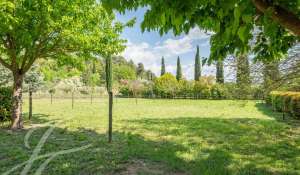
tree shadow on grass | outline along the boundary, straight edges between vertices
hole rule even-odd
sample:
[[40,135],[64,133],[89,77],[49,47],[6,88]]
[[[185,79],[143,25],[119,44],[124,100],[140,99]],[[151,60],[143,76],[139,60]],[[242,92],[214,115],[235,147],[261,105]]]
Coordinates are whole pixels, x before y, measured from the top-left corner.
[[[272,120],[244,119],[193,118],[184,117],[173,119],[145,119],[120,121],[124,127],[113,132],[113,144],[107,143],[107,137],[105,133],[100,133],[84,128],[76,128],[68,129],[54,123],[55,128],[42,148],[39,155],[43,155],[48,153],[80,147],[91,144],[90,148],[73,153],[58,156],[49,163],[43,174],[67,175],[80,174],[84,175],[95,174],[121,174],[135,160],[141,160],[146,163],[162,165],[154,167],[162,170],[153,174],[196,174],[207,175],[256,174],[260,175],[273,174],[299,174],[300,138],[291,133],[289,125]],[[12,133],[0,132],[0,138],[6,142],[0,142],[0,174],[21,163],[28,160],[43,134],[50,128],[40,124],[29,139],[31,149],[24,147],[24,137],[30,128],[21,132]],[[37,124],[50,123],[45,115],[40,114],[33,117],[32,123]],[[33,174],[46,159],[41,159],[34,162],[29,174]],[[12,173],[13,174],[20,174],[22,168]],[[140,172],[136,174],[147,174]]]
[[[39,123],[37,124],[49,122],[48,116],[49,117],[51,115],[37,113],[33,114],[31,120],[29,120],[29,113],[23,113],[22,116],[24,120],[25,123]],[[50,120],[53,122],[56,122],[52,120]]]
[[[159,147],[161,143],[148,140],[139,135],[134,135],[116,131],[113,136],[113,143],[108,144],[106,134],[96,132],[92,130],[84,128],[72,128],[72,130],[62,127],[54,122],[54,129],[47,139],[39,154],[40,156],[46,154],[76,148],[92,144],[89,148],[72,153],[57,156],[51,161],[42,174],[68,175],[79,174],[86,175],[93,174],[121,174],[126,169],[125,165],[130,165],[132,161],[137,159],[142,160],[147,163],[152,161],[146,157],[137,156],[136,148],[140,151],[147,151],[149,156],[157,156],[163,153],[163,150]],[[50,127],[50,126],[42,124],[53,122],[46,119],[44,114],[34,115],[32,121],[33,128],[27,127],[23,130],[18,132],[0,132],[0,139],[6,142],[0,142],[0,172],[1,174],[22,163],[28,160],[33,153],[34,148],[37,146],[40,140]],[[32,166],[28,174],[34,174],[37,169],[43,164],[48,157],[34,161]],[[174,174],[180,171],[173,169],[162,163],[159,163],[161,169],[160,173],[165,174]],[[182,149],[179,145],[175,145],[171,142],[163,142],[163,148],[174,148],[173,151]],[[175,152],[170,151],[161,155],[171,157],[171,160],[178,161],[183,161],[175,157]],[[28,139],[30,148],[27,148],[24,143],[25,135],[34,128],[34,130]],[[11,173],[12,174],[20,174],[24,167],[24,165]],[[139,172],[143,174],[143,171]]]
[[[33,113],[32,118],[33,119],[29,120],[29,113],[22,113],[23,120],[25,125],[28,125],[32,123],[45,123],[49,121],[48,119],[49,115],[43,114],[34,114]],[[0,129],[5,130],[9,129],[11,125],[11,121],[9,120],[1,123],[0,121]],[[58,120],[56,120],[51,120],[51,122],[54,122]]]
[[295,128],[298,127],[300,127],[300,120],[290,116],[291,115],[287,113],[283,114],[282,112],[274,112],[271,107],[264,103],[256,103],[256,107],[259,111],[268,116],[275,119],[279,122],[282,122],[291,126]]
[[[289,125],[272,120],[248,119],[244,118],[236,119],[200,118],[194,118],[180,117],[182,118],[160,119],[144,119],[123,121],[125,126],[124,130],[128,130],[133,133],[139,133],[142,135],[152,135],[153,140],[164,140],[175,143],[183,150],[176,148],[165,148],[165,151],[169,149],[176,153],[176,157],[181,157],[182,162],[170,166],[177,167],[182,167],[193,174],[287,174],[300,174],[300,165],[299,161],[300,155],[300,140],[298,131],[294,132]],[[171,159],[160,157],[161,161],[166,161],[170,163]],[[144,154],[140,151],[139,155]]]

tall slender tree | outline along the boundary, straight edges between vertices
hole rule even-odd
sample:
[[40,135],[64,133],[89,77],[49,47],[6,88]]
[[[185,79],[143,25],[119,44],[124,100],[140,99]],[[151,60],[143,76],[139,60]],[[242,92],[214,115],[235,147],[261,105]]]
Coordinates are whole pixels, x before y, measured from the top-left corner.
[[238,98],[243,99],[247,99],[250,92],[251,81],[250,78],[250,68],[249,61],[247,55],[241,55],[239,56],[238,56],[236,61],[237,63],[236,81],[238,88]]
[[240,55],[239,57],[238,55],[236,62],[237,60],[237,68],[236,81],[238,85],[246,85],[246,86],[250,85],[251,82],[250,77],[250,68],[249,61],[247,55]]
[[162,57],[161,64],[161,76],[162,76],[166,73],[165,68],[165,64],[164,57]]
[[178,55],[177,61],[177,65],[176,78],[178,81],[182,79],[182,70],[180,61],[180,57]]
[[217,60],[216,65],[216,82],[220,84],[224,84],[224,64],[223,60]]
[[197,46],[197,49],[195,59],[195,69],[194,76],[194,80],[197,81],[200,79],[201,75],[201,63],[199,50],[199,46]]
[[265,94],[269,94],[270,91],[277,87],[275,84],[279,79],[280,78],[279,63],[278,61],[274,61],[270,62],[264,62],[263,65],[263,80],[264,80],[263,84],[265,92]]
[[33,65],[32,67],[27,73],[24,79],[24,80],[28,87],[29,99],[29,104],[28,102],[29,107],[29,111],[28,116],[29,120],[31,120],[33,112],[32,107],[32,97],[33,93],[37,91],[43,84],[43,77],[38,69],[38,67],[37,65]]
[[144,76],[145,71],[143,63],[138,63],[138,68],[137,66],[136,73],[138,78],[143,79],[143,74]]
[[106,86],[109,97],[109,122],[108,137],[108,141],[111,142],[112,142],[112,115],[113,103],[113,99],[112,82],[112,60],[111,56],[108,56],[106,59],[105,71],[106,75]]

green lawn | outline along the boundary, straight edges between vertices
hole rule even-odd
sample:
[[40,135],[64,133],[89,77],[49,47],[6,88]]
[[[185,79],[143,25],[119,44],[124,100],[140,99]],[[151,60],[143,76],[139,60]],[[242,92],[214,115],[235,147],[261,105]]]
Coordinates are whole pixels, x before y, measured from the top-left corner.
[[[114,104],[114,135],[112,144],[108,144],[106,135],[108,106],[107,101],[100,98],[91,105],[88,99],[75,100],[75,109],[71,110],[71,103],[69,99],[61,100],[55,99],[51,106],[49,99],[34,100],[34,116],[31,122],[26,121],[25,130],[13,133],[5,129],[1,129],[0,136],[0,174],[29,159],[42,136],[49,127],[38,125],[53,121],[55,128],[41,149],[40,155],[63,150],[80,147],[89,144],[93,144],[89,148],[73,153],[56,156],[48,165],[42,174],[63,175],[120,174],[192,174],[215,175],[238,174],[248,175],[253,174],[286,174],[291,175],[300,173],[300,122],[289,118],[283,122],[280,114],[274,113],[263,104],[253,101],[238,101],[190,100],[151,100],[139,99],[136,105],[134,99],[117,99]],[[33,161],[29,174],[33,174],[47,158]],[[29,139],[31,149],[24,147],[24,136],[33,128],[37,128]],[[24,166],[11,173],[12,174],[20,174]],[[26,99],[24,106],[25,114],[28,108]]]

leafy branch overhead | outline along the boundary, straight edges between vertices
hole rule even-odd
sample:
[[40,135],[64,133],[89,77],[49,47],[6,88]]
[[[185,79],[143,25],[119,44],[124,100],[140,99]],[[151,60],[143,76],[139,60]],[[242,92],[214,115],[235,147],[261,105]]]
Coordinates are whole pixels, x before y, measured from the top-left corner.
[[214,33],[211,39],[211,52],[210,59],[218,60],[223,59],[229,54],[242,54],[248,52],[253,52],[258,60],[268,60],[277,59],[286,54],[288,49],[300,38],[300,1],[296,0],[287,0],[289,1],[275,0],[272,1],[264,0],[187,0],[183,1],[179,0],[168,1],[146,0],[131,0],[127,1],[117,0],[103,0],[104,4],[107,9],[115,9],[124,13],[126,9],[136,9],[139,7],[148,7],[141,25],[143,31],[156,30],[163,34],[172,30],[174,34],[178,35],[183,32],[188,33],[191,28],[198,27],[206,31],[213,31]]
[[15,1],[5,1],[0,3],[0,62],[6,67],[12,70],[17,70],[22,73],[28,71],[37,58],[54,58],[69,62],[74,58],[76,58],[93,55],[100,55],[104,56],[118,53],[124,49],[124,40],[119,39],[119,34],[125,25],[117,22],[113,23],[114,16],[106,12],[100,4],[96,4],[93,0],[55,1],[24,1],[19,0]]

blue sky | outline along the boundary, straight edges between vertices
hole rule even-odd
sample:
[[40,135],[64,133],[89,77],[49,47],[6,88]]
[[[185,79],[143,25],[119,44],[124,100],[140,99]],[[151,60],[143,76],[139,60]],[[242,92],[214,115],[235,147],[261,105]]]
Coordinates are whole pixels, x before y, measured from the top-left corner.
[[[200,49],[200,53],[201,57],[208,57],[210,49],[209,40],[209,35],[201,31],[197,28],[192,29],[188,34],[183,34],[179,36],[174,36],[172,32],[169,33],[162,36],[161,37],[157,31],[146,32],[142,33],[140,27],[146,9],[139,9],[136,11],[127,11],[124,15],[118,14],[116,16],[117,20],[122,22],[126,22],[135,17],[136,17],[136,24],[131,28],[127,28],[122,32],[122,37],[128,40],[127,47],[125,51],[121,54],[127,59],[132,59],[136,64],[140,62],[144,64],[145,68],[151,70],[159,76],[160,71],[160,67],[161,57],[164,56],[166,64],[166,71],[175,74],[176,70],[176,62],[178,55],[181,59],[182,67],[184,76],[188,79],[192,79],[194,75],[194,61],[196,50],[196,46],[199,45]],[[204,66],[203,69],[202,74],[207,75],[214,75],[215,70],[213,66]]]

